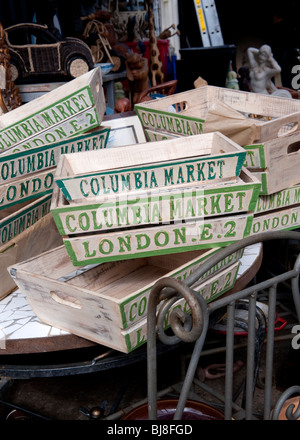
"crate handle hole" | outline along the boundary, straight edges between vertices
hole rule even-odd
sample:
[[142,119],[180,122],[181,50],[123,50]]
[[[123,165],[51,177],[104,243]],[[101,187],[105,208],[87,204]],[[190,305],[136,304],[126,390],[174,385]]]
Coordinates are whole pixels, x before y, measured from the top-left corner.
[[50,291],[50,294],[53,300],[60,304],[62,304],[73,308],[80,309],[82,308],[81,303],[75,298],[71,296],[65,294],[59,293],[52,291]]
[[168,109],[169,112],[174,112],[178,113],[187,109],[188,107],[188,103],[185,101],[181,101],[183,102],[176,103],[169,106]]
[[287,152],[288,154],[297,153],[300,149],[300,141],[293,143],[288,146]]
[[298,122],[295,122],[291,123],[284,125],[279,129],[278,133],[278,137],[282,137],[290,134],[298,130]]

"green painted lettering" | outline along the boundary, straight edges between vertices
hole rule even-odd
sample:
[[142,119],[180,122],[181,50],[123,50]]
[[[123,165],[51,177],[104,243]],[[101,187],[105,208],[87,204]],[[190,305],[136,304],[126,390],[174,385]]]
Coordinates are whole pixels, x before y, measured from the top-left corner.
[[[156,245],[157,246],[161,247],[166,246],[169,242],[169,236],[167,232],[165,231],[160,231],[156,233],[154,237],[154,241]],[[161,238],[162,236],[162,240]]]
[[104,254],[105,255],[112,253],[114,248],[112,241],[108,239],[101,239],[99,243],[99,249],[100,253]]
[[150,237],[145,234],[136,234],[137,244],[137,250],[145,250],[150,244]]
[[224,212],[232,212],[234,207],[232,204],[233,194],[227,193],[225,194],[224,195],[224,204],[225,202]]
[[94,212],[94,210],[91,212],[93,224],[93,229],[95,230],[102,229],[102,225],[101,221],[99,224],[97,221],[97,211],[95,210]]
[[96,255],[96,251],[94,249],[92,253],[91,253],[89,249],[89,243],[90,245],[89,241],[85,241],[84,240],[83,245],[85,252],[85,257],[88,258],[94,257]]
[[203,227],[201,224],[201,241],[203,240],[207,240],[211,239],[213,235],[210,231],[212,229],[212,225],[210,224],[205,224],[204,222]]
[[[131,251],[131,242],[130,244],[131,236],[129,235],[124,236],[126,237],[118,237],[119,245],[119,250],[120,254],[122,252]],[[124,245],[126,247],[126,251],[124,247]]]
[[192,165],[187,165],[187,180],[188,184],[191,180],[194,181],[195,181],[195,178],[193,172],[194,174],[194,166]]
[[215,161],[208,161],[208,179],[210,180],[215,179],[216,175],[216,174],[214,170],[215,165]]
[[78,219],[79,224],[80,228],[84,231],[86,231],[90,228],[90,224],[89,217],[87,214],[88,213],[80,213]]
[[219,165],[220,169],[219,178],[222,178],[223,176],[223,167],[225,164],[225,160],[219,160],[217,161],[217,165]]
[[204,175],[203,170],[205,163],[206,162],[201,162],[203,163],[198,163],[198,179],[197,179],[198,181],[205,180],[205,176]]
[[71,214],[69,214],[66,216],[65,223],[66,221],[66,226],[69,231],[74,233],[76,231],[77,227],[75,225],[72,229],[70,222],[70,219],[75,220],[75,216]]
[[173,185],[174,184],[173,177],[173,168],[168,169],[164,169],[165,181],[165,186],[167,186],[169,184]]
[[210,197],[211,201],[211,215],[221,213],[221,209],[219,204],[221,196],[219,193],[218,195],[214,195]]
[[174,244],[177,245],[182,243],[182,244],[186,243],[186,227],[182,227],[181,229],[174,229],[174,236],[175,234]]

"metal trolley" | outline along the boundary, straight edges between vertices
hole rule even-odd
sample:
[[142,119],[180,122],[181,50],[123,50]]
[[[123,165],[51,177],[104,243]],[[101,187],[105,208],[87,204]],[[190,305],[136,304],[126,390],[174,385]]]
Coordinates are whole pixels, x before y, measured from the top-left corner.
[[[148,334],[147,351],[148,397],[148,419],[157,420],[157,403],[158,399],[157,382],[157,339],[167,345],[171,345],[183,341],[187,343],[194,342],[194,347],[182,386],[173,420],[181,420],[189,392],[195,379],[195,374],[207,336],[210,321],[215,311],[226,308],[226,363],[224,383],[224,393],[217,398],[223,401],[225,420],[235,419],[250,420],[256,418],[253,407],[253,392],[257,375],[257,367],[258,363],[256,345],[263,339],[266,343],[263,420],[277,419],[286,400],[294,393],[300,393],[300,387],[296,385],[285,391],[280,398],[272,412],[271,403],[273,363],[274,359],[274,331],[276,312],[276,304],[279,284],[290,280],[292,300],[298,321],[300,323],[300,306],[299,283],[300,255],[296,260],[293,269],[253,285],[249,285],[240,291],[221,298],[207,304],[200,295],[193,290],[193,284],[212,267],[230,254],[250,245],[271,240],[300,240],[300,233],[295,231],[281,231],[264,233],[248,237],[221,250],[205,262],[199,269],[183,282],[167,277],[159,280],[152,289],[149,300],[147,330]],[[233,400],[234,333],[235,317],[235,308],[244,306],[246,300],[248,309],[247,336],[247,351],[244,405],[238,406]],[[186,314],[178,308],[172,308],[170,319],[172,334],[167,334],[164,330],[164,318],[166,313],[182,295],[190,306],[191,314]],[[264,292],[268,305],[267,316],[256,306],[260,292]],[[287,413],[287,418],[295,418],[299,417],[300,407],[294,412],[290,406]],[[164,304],[157,313],[157,305],[164,300]]]

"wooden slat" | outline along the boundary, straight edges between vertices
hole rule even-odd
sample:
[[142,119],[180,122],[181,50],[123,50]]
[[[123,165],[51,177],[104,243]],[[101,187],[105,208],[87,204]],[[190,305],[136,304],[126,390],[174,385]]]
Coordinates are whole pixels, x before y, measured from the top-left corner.
[[199,249],[204,249],[217,246],[224,246],[241,239],[249,234],[253,216],[251,213],[229,216],[219,217],[174,224],[140,228],[121,231],[90,235],[86,235],[64,238],[64,243],[74,266],[79,266],[96,263],[156,255],[162,255]]

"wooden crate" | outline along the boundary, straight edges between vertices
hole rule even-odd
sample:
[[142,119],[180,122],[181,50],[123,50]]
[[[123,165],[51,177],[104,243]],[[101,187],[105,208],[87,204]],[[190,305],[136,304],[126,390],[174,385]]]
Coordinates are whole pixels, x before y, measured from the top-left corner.
[[29,228],[39,220],[50,212],[51,194],[33,200],[24,202],[24,203],[7,208],[0,211],[0,247],[6,243],[7,243],[25,230]]
[[57,229],[51,214],[49,213],[21,233],[16,236],[0,247],[0,276],[1,280],[0,287],[0,299],[4,298],[16,289],[17,287],[13,279],[8,271],[8,267],[14,264],[17,264],[30,258],[37,256],[46,251],[62,245],[62,238]]
[[296,132],[286,136],[274,138],[261,144],[245,146],[247,152],[244,164],[261,182],[261,194],[266,195],[276,193],[284,189],[289,188],[300,183],[299,169],[300,165],[300,132]]
[[[126,337],[121,333],[125,330],[129,331],[134,325],[143,326],[147,311],[147,304],[151,288],[158,279],[165,276],[181,279],[185,279],[202,264],[204,260],[217,251],[211,249],[204,252],[192,252],[164,257],[156,257],[102,264],[94,267],[88,266],[75,271],[63,245],[55,249],[44,253],[36,257],[12,266],[9,270],[20,290],[25,295],[34,312],[42,321],[82,337],[124,352],[132,351],[135,347],[126,343]],[[204,294],[207,301],[211,301],[224,293],[234,284],[242,252],[238,252],[225,259],[205,274],[195,287],[200,294]]]
[[57,143],[49,144],[32,149],[15,152],[8,154],[0,154],[0,185],[9,183],[13,180],[38,172],[51,168],[56,167],[62,154],[91,151],[106,148],[110,130],[109,128],[100,126],[85,133]]
[[101,202],[68,202],[57,185],[54,187],[51,206],[51,211],[60,233],[66,236],[92,233],[141,226],[154,226],[160,223],[166,224],[176,221],[188,220],[230,215],[245,212],[254,211],[260,190],[260,183],[247,169],[243,168],[237,181],[216,185],[207,185],[200,187],[180,188],[150,193],[142,193],[137,197],[133,195],[116,198]]
[[272,96],[212,86],[206,86],[135,105],[135,109],[145,130],[149,131],[148,135],[153,137],[155,132],[159,132],[165,135],[187,136],[214,131],[219,131],[241,145],[253,144],[275,138],[279,134],[298,130],[300,119],[300,101]]
[[58,165],[55,179],[66,200],[79,201],[83,199],[97,199],[102,200],[107,197],[162,188],[184,187],[236,180],[240,173],[246,152],[243,148],[219,133],[211,133],[206,135],[192,136],[179,139],[133,145],[129,148],[117,148],[92,152],[68,155],[63,155]]
[[102,76],[100,67],[90,71],[52,91],[5,114],[0,117],[0,151],[7,153],[17,152],[59,142],[92,129],[100,126],[104,115],[106,106],[102,84]]

